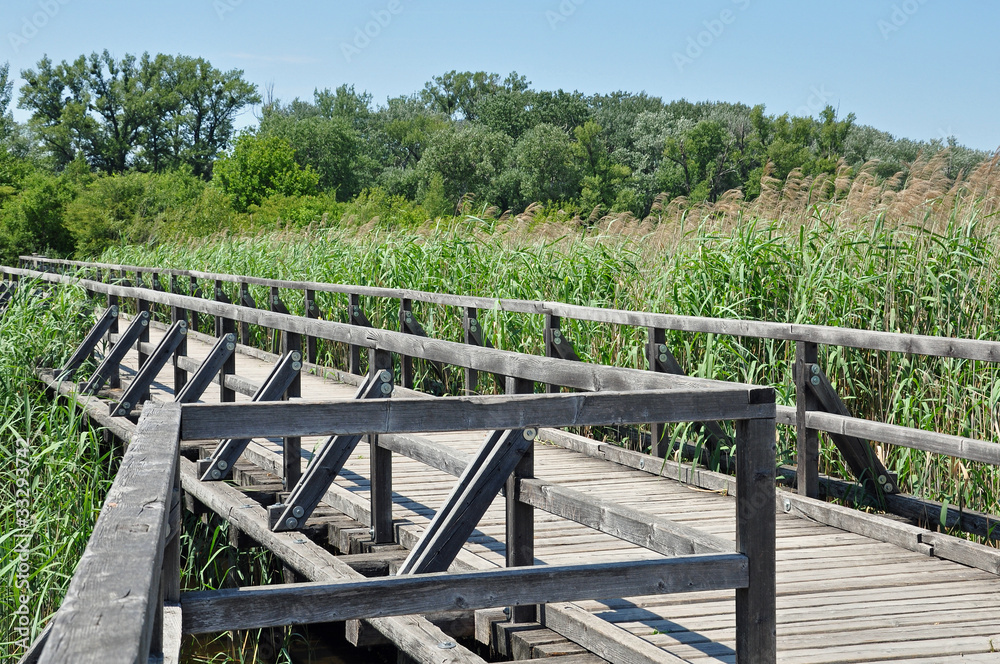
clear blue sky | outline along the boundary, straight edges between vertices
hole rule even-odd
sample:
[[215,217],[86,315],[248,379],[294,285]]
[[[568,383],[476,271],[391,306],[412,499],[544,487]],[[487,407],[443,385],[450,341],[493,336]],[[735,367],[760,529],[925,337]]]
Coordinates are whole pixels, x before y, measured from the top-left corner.
[[[953,135],[970,147],[993,150],[1000,146],[1000,49],[996,44],[1000,3],[984,0],[743,0],[611,2],[607,0],[394,0],[265,2],[261,0],[108,0],[4,0],[0,10],[0,61],[10,61],[12,73],[33,65],[45,54],[58,61],[107,48],[117,56],[145,51],[204,56],[220,69],[242,68],[247,79],[286,102],[295,97],[311,98],[313,90],[349,83],[372,93],[377,101],[419,90],[430,77],[453,69],[505,73],[515,70],[528,78],[536,89],[564,89],[585,92],[642,91],[668,99],[715,100],[765,104],[769,113],[814,113],[828,103],[857,115],[858,121],[909,138],[928,139]],[[246,113],[240,124],[254,124],[253,113]]]

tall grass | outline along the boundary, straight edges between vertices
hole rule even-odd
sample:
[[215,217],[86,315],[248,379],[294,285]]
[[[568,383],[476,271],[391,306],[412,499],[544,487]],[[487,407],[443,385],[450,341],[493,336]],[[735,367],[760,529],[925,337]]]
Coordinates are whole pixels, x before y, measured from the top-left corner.
[[49,401],[31,372],[37,366],[60,366],[85,332],[87,305],[82,291],[68,288],[41,290],[40,284],[25,284],[14,296],[5,313],[0,314],[0,592],[0,662],[18,660],[22,635],[14,629],[23,624],[17,613],[24,604],[31,641],[37,635],[49,615],[58,607],[78,560],[83,551],[115,469],[112,451],[103,446],[101,437],[85,424],[81,410],[73,405]]
[[[253,237],[219,237],[194,246],[122,247],[104,253],[103,261],[197,269],[273,278],[407,288],[502,298],[547,299],[578,304],[691,315],[833,325],[864,329],[1000,340],[997,269],[1000,232],[977,206],[954,207],[932,223],[890,223],[885,212],[862,218],[830,205],[810,208],[807,215],[773,220],[742,209],[730,217],[710,211],[697,218],[686,212],[649,227],[621,224],[581,230],[571,225],[511,223],[484,226],[481,219],[469,218],[440,227],[406,231],[380,228],[315,230]],[[990,440],[1000,439],[1000,374],[995,366],[984,363],[825,347],[821,362],[852,410],[861,417]],[[791,367],[795,349],[787,342],[672,332],[667,339],[673,352],[692,375],[776,386],[781,403],[793,402]],[[995,468],[882,445],[877,451],[906,491],[987,511],[999,512],[1000,478]],[[641,368],[645,330],[604,324],[563,321],[583,360]],[[542,317],[485,311],[480,314],[484,329],[498,347],[540,353]],[[417,317],[432,336],[461,339],[460,312],[443,307],[417,305]],[[376,325],[397,326],[397,302],[372,300],[362,303]],[[347,320],[344,296],[319,294],[319,306],[331,319]],[[847,471],[833,447],[824,447],[822,471],[847,477]],[[794,432],[786,431],[781,450],[790,461]],[[288,293],[285,302],[301,313],[301,295]]]

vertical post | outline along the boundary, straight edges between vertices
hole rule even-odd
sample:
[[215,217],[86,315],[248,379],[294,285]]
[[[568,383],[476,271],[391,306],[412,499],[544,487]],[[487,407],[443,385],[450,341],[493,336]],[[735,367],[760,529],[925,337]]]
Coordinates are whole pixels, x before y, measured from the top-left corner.
[[[516,483],[518,478],[532,478],[534,470],[533,442],[532,447],[527,450],[506,483],[506,567],[530,566],[534,564],[534,508],[516,500]],[[506,393],[511,394],[530,394],[534,392],[534,385],[533,381],[515,377],[506,377]],[[510,619],[514,623],[535,622],[537,618],[537,607],[533,605],[511,607]]]
[[[121,386],[120,371],[114,371],[109,377],[109,387],[112,389],[119,389]],[[119,300],[118,296],[109,294],[107,297],[107,307],[115,306],[119,304]],[[117,316],[110,326],[108,334],[117,334],[119,331],[119,324]]]
[[[239,324],[239,338],[241,344],[249,346],[250,344],[250,326],[248,322],[241,321]],[[248,306],[248,301],[250,296],[249,291],[249,285],[242,281],[239,284],[239,299],[238,304],[241,306]]]
[[[192,297],[200,297],[201,293],[196,276],[190,276],[189,285],[190,283],[189,294]],[[199,315],[197,311],[192,310],[188,313],[190,317],[189,322],[189,330],[198,331],[199,323]]]
[[[648,327],[647,356],[649,369],[653,371],[660,371],[662,366],[658,361],[660,353],[660,346],[666,344],[666,334],[664,328]],[[650,425],[651,437],[651,444],[650,455],[662,458],[669,452],[670,440],[664,440],[667,427],[661,423],[654,423]]]
[[[235,391],[226,385],[226,376],[235,374],[235,352],[227,358],[220,372],[220,402],[234,402],[236,397]],[[235,335],[235,323],[233,319],[222,316],[215,316],[215,323],[216,336],[220,338],[231,333]],[[215,280],[215,300],[224,303],[228,303],[228,299],[223,292],[221,280]]]
[[[348,369],[349,373],[361,375],[361,347],[351,343],[349,346]],[[354,324],[360,313],[360,296],[352,292],[349,296],[349,314],[348,319],[350,324]]]
[[[304,294],[304,308],[306,317],[312,319],[319,319],[319,314],[318,307],[316,303],[316,295],[314,290],[305,289]],[[310,336],[305,336],[305,351],[304,356],[306,361],[314,364],[317,360],[317,341],[316,337]]]
[[[544,340],[545,352],[545,356],[551,358],[559,358],[560,356],[555,348],[554,337],[557,333],[561,336],[560,323],[560,317],[552,314],[545,314]],[[545,389],[546,393],[558,393],[562,390],[559,385],[546,384]]]
[[736,590],[736,661],[772,664],[776,661],[776,610],[775,513],[775,420],[771,419],[739,420],[736,427],[737,463],[737,516],[736,549],[748,558],[749,586]]
[[[409,390],[414,388],[414,377],[413,358],[405,355],[400,355],[401,377],[401,385]],[[408,332],[406,321],[407,313],[412,318],[412,300],[404,298],[400,301],[399,321],[400,323],[400,331],[404,333]]]
[[[474,345],[478,345],[474,332],[481,329],[479,325],[477,308],[473,307],[467,307],[464,312],[463,321],[464,339],[464,343]],[[465,377],[465,389],[466,395],[472,395],[477,393],[479,376],[478,375],[478,370],[466,367],[464,371]]]
[[[368,435],[370,451],[370,479],[371,525],[372,540],[375,545],[395,542],[392,509],[392,454],[390,450],[379,447],[377,435]],[[369,350],[369,373],[373,377],[382,370],[393,371],[393,359],[390,352],[374,348]]]
[[[187,355],[187,335],[184,336],[173,355],[173,362],[174,374],[173,383],[174,395],[178,394],[182,388],[186,385],[188,376],[187,371],[178,366],[178,359]],[[171,309],[171,317],[172,323],[187,319],[187,310],[174,306]],[[178,290],[177,285],[177,276],[171,273],[170,280],[170,292],[176,294]]]
[[806,427],[806,415],[807,411],[820,409],[819,401],[807,383],[811,378],[804,365],[818,362],[818,351],[816,342],[796,341],[796,359],[794,367],[796,390],[796,431],[797,435],[796,456],[796,473],[798,494],[816,498],[819,494],[818,467],[819,457],[819,431]]
[[[285,437],[283,441],[283,480],[286,490],[291,490],[298,482],[301,476],[301,437]],[[301,354],[301,334],[282,330],[281,340],[282,354],[297,352]],[[284,401],[301,396],[301,373],[297,372],[294,378],[283,396]],[[278,288],[272,286],[270,301],[272,310],[279,308],[279,297]]]
[[[136,343],[136,349],[138,353],[138,367],[142,367],[148,359],[148,355],[142,350],[142,345],[149,342],[149,329],[150,325],[146,325],[143,329]],[[151,324],[153,320],[153,313],[151,310],[150,302],[141,298],[137,298],[137,314],[143,311],[150,311],[149,323]],[[145,402],[149,397],[148,393],[140,396],[139,402]]]

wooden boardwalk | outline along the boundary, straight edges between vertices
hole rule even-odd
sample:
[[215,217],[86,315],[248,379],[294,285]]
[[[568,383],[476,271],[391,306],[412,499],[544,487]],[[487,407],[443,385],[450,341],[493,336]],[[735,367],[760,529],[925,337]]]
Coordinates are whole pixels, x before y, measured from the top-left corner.
[[[1000,576],[879,541],[793,515],[777,514],[777,629],[778,661],[790,663],[853,662],[1000,662]],[[663,650],[664,661],[735,662],[734,591],[716,591],[568,603],[558,615],[547,616],[553,624],[578,611],[600,619],[614,639],[648,653],[647,645]],[[545,440],[544,429],[535,445],[535,476],[653,515],[662,516],[732,541],[735,536],[734,498],[576,452]],[[535,519],[535,562],[545,564],[594,563],[657,557],[657,553],[538,510]],[[456,482],[452,476],[396,454],[393,467],[393,518],[415,536],[421,532]],[[485,569],[504,565],[505,499],[497,497],[452,568]],[[340,504],[368,504],[369,446],[361,442],[335,483]],[[352,398],[354,385],[303,373],[301,391],[308,400]],[[432,442],[470,456],[482,443],[483,432],[424,434]],[[235,373],[259,385],[269,372],[272,362],[240,353]],[[277,461],[282,449],[280,441],[255,440],[248,450],[250,458]],[[160,374],[152,390],[154,400],[172,401],[172,367]],[[211,345],[189,334],[187,353],[194,358],[203,359]],[[124,374],[136,371],[137,357],[132,350],[123,365]],[[304,468],[317,439],[302,440]],[[218,400],[218,386],[210,387],[203,400]],[[153,329],[150,340],[155,344],[163,330]]]

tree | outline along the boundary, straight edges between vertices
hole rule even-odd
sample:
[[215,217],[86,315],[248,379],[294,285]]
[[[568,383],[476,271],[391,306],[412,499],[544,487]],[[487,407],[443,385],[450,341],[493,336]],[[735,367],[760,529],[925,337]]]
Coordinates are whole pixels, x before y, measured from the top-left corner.
[[515,170],[518,187],[517,196],[511,207],[521,207],[532,202],[567,201],[578,195],[580,181],[580,170],[575,158],[572,142],[563,130],[548,124],[540,124],[526,131],[514,147],[511,157],[511,166]]
[[474,195],[479,201],[492,203],[499,198],[498,177],[514,143],[506,134],[491,131],[485,127],[473,124],[457,127],[452,125],[434,135],[417,168],[422,193],[430,183],[435,172],[441,175],[447,200],[454,206],[468,194]]
[[243,133],[237,140],[231,154],[220,157],[215,165],[214,179],[226,194],[232,197],[234,209],[243,213],[252,205],[259,205],[264,199],[273,194],[289,196],[311,194],[315,193],[320,178],[311,166],[301,167],[295,160],[295,152],[287,140],[278,136],[260,136],[250,133]]
[[428,107],[451,118],[460,115],[464,120],[474,121],[478,118],[477,106],[486,97],[501,91],[523,92],[531,85],[524,77],[513,72],[503,79],[498,74],[482,72],[459,72],[452,70],[426,83],[421,95]]
[[63,257],[73,251],[73,240],[64,223],[65,208],[73,194],[66,185],[53,175],[37,171],[27,177],[22,190],[4,205],[0,213],[0,259],[7,265],[15,264],[18,255],[34,252],[49,252]]
[[242,71],[219,72],[203,59],[184,56],[125,56],[118,61],[107,51],[56,65],[45,56],[35,69],[24,70],[19,106],[32,112],[29,123],[57,170],[63,168],[81,152],[94,169],[116,174],[135,167],[159,172],[184,162],[198,176],[210,178],[212,161],[231,141],[235,116],[244,106],[261,101],[255,87],[242,79]]
[[330,117],[315,116],[298,119],[282,112],[271,110],[262,117],[259,133],[261,137],[272,136],[283,138],[294,149],[295,161],[302,167],[311,169],[317,174],[319,187],[326,191],[336,191],[338,200],[347,200],[361,191],[358,163],[360,144],[359,136],[346,119],[338,116]]
[[9,62],[5,62],[0,68],[0,144],[5,144],[15,129],[15,123],[12,115],[9,109],[12,98],[13,83],[9,77]]

